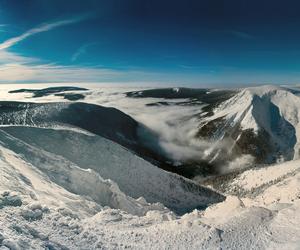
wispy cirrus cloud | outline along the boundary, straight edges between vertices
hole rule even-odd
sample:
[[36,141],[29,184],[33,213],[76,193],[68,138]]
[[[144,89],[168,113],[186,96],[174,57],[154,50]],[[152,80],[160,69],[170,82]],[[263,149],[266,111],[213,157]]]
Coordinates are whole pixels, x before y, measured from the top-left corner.
[[106,81],[110,81],[110,79],[118,78],[118,77],[122,78],[121,72],[116,71],[109,69],[94,67],[66,66],[51,64],[32,64],[12,63],[8,63],[0,66],[0,83],[15,82],[89,82]]
[[8,26],[5,24],[0,24],[0,32],[6,32],[6,27]]
[[231,35],[236,37],[239,38],[249,40],[256,39],[254,38],[256,37],[251,34],[243,31],[237,30],[225,30],[224,32]]
[[85,44],[78,48],[78,50],[72,55],[71,60],[73,62],[74,62],[82,55],[86,53],[88,48],[92,46],[98,44],[95,42],[93,43],[89,43]]
[[[68,66],[59,65],[52,63],[47,63],[42,60],[10,51],[9,48],[26,39],[29,37],[42,32],[46,32],[59,27],[76,23],[88,18],[92,15],[82,15],[74,18],[61,20],[53,22],[44,23],[34,28],[28,30],[18,36],[9,39],[1,43],[0,44],[0,82],[38,82],[36,81],[47,82],[86,81],[108,80],[114,77],[118,77],[121,72],[109,69],[97,67],[87,67],[70,65]],[[90,43],[83,46],[72,56],[75,61],[81,54],[86,52],[86,49],[95,43]],[[0,29],[6,25],[0,25]]]
[[[79,17],[52,22],[43,23],[34,28],[30,29],[19,36],[13,37],[1,43],[0,44],[0,83],[14,83],[53,82],[121,82],[132,81],[132,79],[153,79],[153,73],[135,69],[119,70],[97,66],[70,65],[62,65],[45,61],[40,59],[14,52],[10,48],[15,45],[31,36],[35,35],[42,32],[46,32],[59,27],[76,23],[92,16],[90,15],[79,16]],[[88,47],[97,43],[90,43],[82,46],[74,53],[71,59],[72,61],[76,61],[78,57],[85,53]],[[161,77],[157,75],[157,79],[161,79]]]
[[38,26],[29,30],[18,36],[9,39],[1,43],[0,44],[0,50],[2,50],[7,49],[29,37],[39,33],[48,31],[58,27],[67,25],[79,22],[89,17],[88,15],[81,15],[83,16],[76,17],[74,18],[61,20],[49,23],[45,23]]

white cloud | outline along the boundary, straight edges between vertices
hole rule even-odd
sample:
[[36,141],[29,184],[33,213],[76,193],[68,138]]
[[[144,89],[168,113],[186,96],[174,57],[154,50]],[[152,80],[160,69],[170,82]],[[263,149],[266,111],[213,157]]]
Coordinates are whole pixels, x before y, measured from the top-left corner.
[[[28,57],[8,50],[11,47],[29,37],[39,33],[48,31],[58,27],[78,22],[88,17],[87,15],[78,17],[49,23],[45,23],[27,31],[20,35],[9,39],[1,43],[0,44],[0,83],[13,82],[59,82],[74,81],[83,82],[109,80],[114,77],[118,77],[121,73],[114,70],[97,67],[65,66],[55,64],[47,63],[37,58]],[[86,48],[93,44],[86,44],[84,47],[80,48],[78,52],[73,56],[75,61],[79,55],[85,52]]]
[[35,58],[29,57],[25,57],[19,54],[4,50],[0,50],[0,66],[4,64],[17,63],[23,64],[36,63],[41,61]]
[[79,17],[78,17],[71,19],[62,20],[50,23],[45,23],[35,28],[29,30],[20,35],[9,39],[0,44],[0,50],[3,50],[8,48],[31,36],[35,35],[35,34],[48,31],[58,27],[71,24],[81,21],[87,17],[88,16],[81,16]]
[[96,67],[67,66],[58,65],[54,64],[43,64],[39,63],[38,59],[23,57],[12,53],[0,51],[0,82],[45,82],[65,82],[70,81],[79,82],[83,82],[107,80],[120,75],[120,72],[108,69]]
[[[117,70],[105,68],[98,66],[90,67],[86,66],[74,65],[65,66],[47,62],[40,59],[27,56],[11,51],[10,48],[20,42],[29,37],[39,33],[48,31],[58,27],[75,23],[90,17],[90,15],[85,15],[78,17],[49,23],[45,23],[29,30],[18,36],[9,39],[1,43],[0,44],[0,83],[27,82],[25,83],[36,82],[129,82],[136,81],[153,82],[156,77],[156,81],[163,82],[165,78],[169,79],[168,75],[154,72],[147,72],[131,68],[126,70],[122,69]],[[86,53],[86,48],[96,43],[89,43],[79,48],[71,58],[72,61],[76,61],[81,54]]]
[[6,32],[6,27],[8,26],[5,24],[0,24],[0,32]]

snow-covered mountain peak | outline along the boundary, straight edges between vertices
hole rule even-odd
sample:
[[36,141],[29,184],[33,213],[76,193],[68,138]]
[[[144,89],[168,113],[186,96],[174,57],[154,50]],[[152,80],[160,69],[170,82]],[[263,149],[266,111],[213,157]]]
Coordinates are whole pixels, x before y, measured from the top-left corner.
[[255,108],[260,108],[256,105],[258,105],[258,99],[264,100],[266,102],[272,102],[273,100],[277,100],[277,103],[280,104],[280,101],[284,102],[285,100],[279,100],[288,97],[292,97],[293,101],[298,101],[299,97],[293,94],[289,89],[278,86],[268,85],[264,86],[256,87],[251,87],[242,89],[234,96],[223,103],[215,110],[215,115],[211,118],[215,118],[219,116],[230,115],[234,115],[237,113],[243,113],[247,110],[251,109],[252,106],[255,106]]
[[230,119],[234,118],[234,123],[240,122],[242,129],[252,129],[256,132],[262,128],[269,130],[274,120],[269,116],[274,115],[273,109],[276,109],[275,115],[277,115],[288,122],[295,127],[297,126],[300,119],[299,104],[300,106],[300,99],[291,89],[275,86],[266,85],[266,86],[246,88],[241,91],[233,97],[219,106],[212,118],[223,116],[225,116]]
[[206,131],[210,129],[209,133],[211,137],[218,140],[233,139],[233,151],[238,151],[237,155],[244,154],[249,154],[253,156],[260,162],[266,163],[273,162],[280,160],[290,160],[294,158],[298,158],[299,153],[300,123],[300,114],[299,110],[300,104],[300,98],[295,90],[283,87],[266,85],[266,86],[246,88],[241,90],[231,98],[224,102],[214,109],[214,114],[203,121],[200,130]]
[[286,90],[286,89],[280,86],[270,85],[265,85],[261,86],[253,87],[244,88],[242,92],[248,93],[253,95],[254,97],[255,95],[261,97],[267,95],[273,95],[277,93],[277,91],[279,91]]

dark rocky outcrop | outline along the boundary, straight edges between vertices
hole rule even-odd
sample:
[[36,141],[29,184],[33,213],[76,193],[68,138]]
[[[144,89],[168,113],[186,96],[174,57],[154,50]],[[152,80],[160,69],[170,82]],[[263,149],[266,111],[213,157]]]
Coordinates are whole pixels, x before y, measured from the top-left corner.
[[87,91],[88,89],[80,87],[64,86],[60,87],[52,87],[41,89],[21,89],[9,91],[9,93],[32,93],[33,95],[32,97],[34,98],[46,96],[53,94],[59,93],[67,91]]

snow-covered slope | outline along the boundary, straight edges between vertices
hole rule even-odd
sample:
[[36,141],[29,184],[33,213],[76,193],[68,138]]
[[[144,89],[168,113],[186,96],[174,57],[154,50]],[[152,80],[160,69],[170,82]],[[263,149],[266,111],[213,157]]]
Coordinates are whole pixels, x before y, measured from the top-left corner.
[[[45,129],[25,127],[5,127],[0,132],[0,142],[7,148],[22,156],[23,159],[44,173],[55,183],[76,194],[85,195],[89,195],[95,202],[99,199],[101,205],[107,195],[102,193],[96,189],[95,184],[98,175],[102,178],[111,180],[117,183],[120,188],[125,194],[134,198],[144,197],[149,202],[159,202],[179,213],[185,212],[198,207],[206,206],[209,204],[223,200],[222,196],[206,188],[204,188],[182,177],[164,171],[150,164],[117,144],[95,135],[88,135],[72,131]],[[80,174],[80,172],[85,173],[86,177]],[[75,174],[77,170],[79,174]]]
[[137,122],[129,116],[122,112],[114,108],[108,108],[97,105],[77,102],[77,103],[66,102],[52,103],[35,103],[2,101],[4,102],[0,102],[0,125],[16,125],[40,127],[72,127],[82,129],[117,142],[120,144],[128,146],[135,144],[137,139]]
[[[294,159],[298,158],[299,151],[300,125],[299,121],[300,115],[300,98],[294,90],[286,88],[271,86],[256,87],[243,89],[237,94],[214,109],[214,114],[202,120],[198,135],[205,137],[206,136],[215,140],[220,140],[227,144],[231,144],[227,149],[226,153],[228,158],[232,158],[242,154],[250,154],[255,158],[255,162],[262,163],[269,163]],[[220,152],[212,149],[210,159],[217,159]]]
[[[268,249],[297,249],[300,243],[299,188],[300,177],[294,178],[292,172],[297,174],[299,167],[297,162],[281,164],[277,173],[275,165],[263,171],[253,169],[249,180],[254,188],[268,182],[268,189],[264,190],[264,195],[239,197],[229,196],[224,202],[211,206],[204,211],[197,210],[179,217],[158,204],[148,204],[142,199],[133,199],[125,195],[112,182],[99,178],[97,182],[91,181],[96,179],[95,173],[86,173],[79,169],[73,169],[64,164],[59,158],[65,170],[50,168],[50,172],[41,171],[23,160],[22,156],[2,147],[0,166],[1,175],[0,190],[0,244],[3,249],[138,249]],[[64,182],[72,185],[73,179],[67,179],[69,167],[77,178],[77,189],[86,190],[90,184],[94,186],[89,192],[98,194],[103,197],[110,192],[108,206],[113,207],[117,204],[120,209],[105,208],[90,199],[89,196],[77,195],[52,182],[48,175],[55,176],[57,171],[63,171]],[[278,182],[273,186],[269,178],[258,184],[257,180],[264,176],[269,176],[274,171]],[[247,176],[240,175],[236,180],[239,185],[246,188],[243,182]],[[265,202],[268,195],[273,198],[271,202]],[[281,192],[281,198],[276,197],[279,190],[289,192]],[[272,188],[276,188],[276,192],[266,193]],[[100,202],[107,202],[106,198]]]

